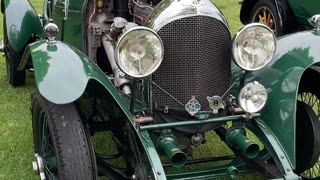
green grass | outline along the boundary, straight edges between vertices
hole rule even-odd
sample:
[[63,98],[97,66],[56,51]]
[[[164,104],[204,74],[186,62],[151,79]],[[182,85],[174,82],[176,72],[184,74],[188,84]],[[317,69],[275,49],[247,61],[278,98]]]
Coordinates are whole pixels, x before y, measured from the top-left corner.
[[238,0],[212,0],[222,12],[227,19],[230,29],[232,35],[233,35],[242,27],[243,27],[242,23],[241,23],[239,18],[240,12],[240,6],[238,2]]
[[[29,110],[30,98],[30,94],[35,90],[35,84],[33,80],[33,73],[28,73],[26,84],[25,86],[17,88],[13,88],[7,83],[5,72],[5,61],[1,56],[0,61],[0,100],[1,98],[0,112],[0,179],[35,179],[32,170],[31,162],[33,161],[33,143],[32,136],[31,115]],[[227,18],[232,34],[233,34],[242,26],[239,20],[239,10],[240,6],[237,0],[213,0],[218,6]],[[199,156],[201,156],[201,152],[222,152],[226,151],[226,148],[221,146],[219,147],[215,146],[215,143],[211,142],[207,147],[200,147]],[[41,12],[42,4],[42,0],[30,0],[39,13]],[[0,36],[2,40],[2,19],[1,17]],[[209,135],[209,139],[215,139],[213,134]]]
[[[32,136],[31,115],[29,110],[30,94],[34,91],[35,87],[34,81],[31,73],[28,73],[27,81],[25,86],[17,88],[12,88],[7,81],[5,71],[5,62],[3,56],[0,59],[0,100],[1,98],[0,112],[0,179],[35,179],[32,169],[31,163],[33,159],[33,143]],[[3,32],[2,23],[3,19],[1,16],[0,25],[0,39],[3,39]],[[34,4],[38,9],[41,5],[41,2],[33,0]]]

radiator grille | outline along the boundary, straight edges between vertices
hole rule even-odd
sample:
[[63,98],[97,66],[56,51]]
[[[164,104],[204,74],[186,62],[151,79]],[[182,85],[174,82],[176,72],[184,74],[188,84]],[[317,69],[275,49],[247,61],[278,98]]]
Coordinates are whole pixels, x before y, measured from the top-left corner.
[[162,27],[158,32],[164,44],[165,54],[163,62],[158,70],[153,74],[153,81],[168,93],[161,91],[157,86],[153,85],[153,99],[156,104],[160,106],[168,106],[169,108],[184,109],[184,107],[173,99],[167,93],[171,95],[183,104],[185,104],[190,100],[192,96],[196,96],[202,107],[201,110],[210,110],[206,97],[217,95],[222,96],[230,86],[231,66],[231,38],[227,27],[220,21],[212,17],[200,16],[188,17],[176,20]]

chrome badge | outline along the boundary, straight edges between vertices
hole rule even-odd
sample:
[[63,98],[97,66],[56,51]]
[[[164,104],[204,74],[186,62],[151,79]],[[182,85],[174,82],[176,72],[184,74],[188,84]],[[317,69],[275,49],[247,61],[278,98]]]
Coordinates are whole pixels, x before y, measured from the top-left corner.
[[200,103],[195,99],[195,96],[192,96],[191,100],[185,105],[185,108],[188,113],[192,116],[193,116],[198,112],[200,111],[201,107]]
[[214,114],[218,114],[218,110],[220,109],[224,109],[225,108],[223,104],[222,99],[220,96],[215,96],[211,97],[207,96],[207,99],[209,103],[209,107],[212,109]]

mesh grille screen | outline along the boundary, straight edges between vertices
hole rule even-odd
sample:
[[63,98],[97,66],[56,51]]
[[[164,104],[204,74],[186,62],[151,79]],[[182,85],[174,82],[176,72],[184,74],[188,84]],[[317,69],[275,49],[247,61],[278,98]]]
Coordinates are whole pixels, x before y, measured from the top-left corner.
[[[210,110],[206,97],[217,95],[222,96],[229,87],[230,83],[231,69],[231,40],[229,32],[226,26],[218,20],[210,17],[200,16],[195,16],[176,20],[162,27],[158,32],[163,41],[165,50],[165,54],[163,62],[158,70],[153,74],[153,81],[159,86],[185,105],[191,98],[194,94],[202,106],[201,110]],[[153,84],[153,100],[160,106],[168,106],[172,108],[184,109],[184,107]]]

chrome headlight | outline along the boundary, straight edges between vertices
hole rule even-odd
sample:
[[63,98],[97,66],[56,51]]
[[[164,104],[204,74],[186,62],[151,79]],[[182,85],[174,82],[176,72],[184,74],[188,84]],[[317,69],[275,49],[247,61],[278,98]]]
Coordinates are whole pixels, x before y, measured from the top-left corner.
[[255,113],[260,111],[265,105],[267,101],[267,92],[264,86],[259,83],[255,81],[247,84],[241,89],[238,100],[239,102],[240,107],[245,111],[249,113]]
[[258,23],[253,23],[246,26],[238,32],[235,36],[232,49],[233,53],[233,58],[237,65],[243,69],[249,71],[255,71],[260,69],[267,65],[270,62],[274,55],[276,50],[276,38],[274,34],[270,28],[262,24]]
[[163,59],[164,51],[163,43],[158,35],[152,30],[148,28],[144,27],[134,27],[129,30],[122,35],[119,40],[116,47],[115,54],[115,59],[118,66],[122,71],[128,75],[136,78],[140,78],[148,76],[154,72],[158,69]]

